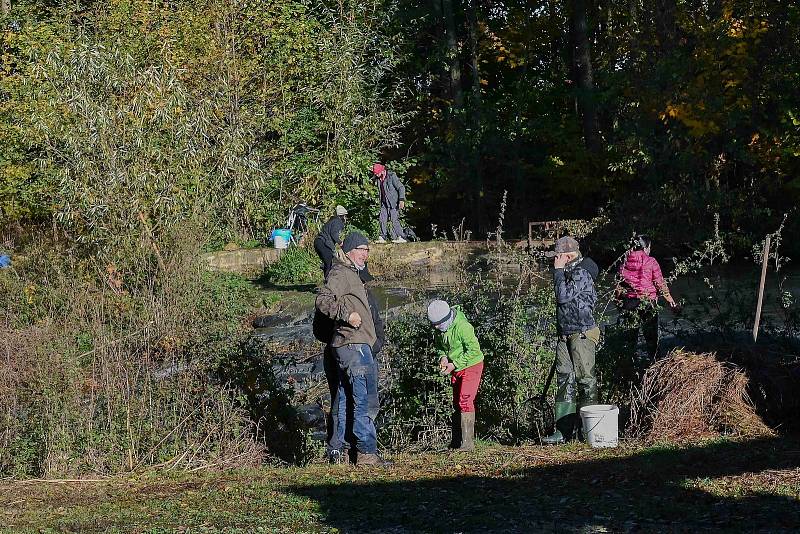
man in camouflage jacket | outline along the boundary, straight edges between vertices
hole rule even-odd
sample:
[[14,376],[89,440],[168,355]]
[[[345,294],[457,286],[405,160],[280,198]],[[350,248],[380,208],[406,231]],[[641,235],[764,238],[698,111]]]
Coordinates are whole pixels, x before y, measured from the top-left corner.
[[599,270],[595,262],[581,255],[578,242],[573,237],[563,237],[556,241],[554,252],[547,254],[554,258],[554,284],[557,308],[557,324],[558,340],[556,350],[556,368],[558,389],[556,396],[555,411],[556,429],[553,434],[544,438],[544,443],[557,444],[572,440],[580,423],[578,412],[580,407],[598,403],[597,383],[595,373],[595,355],[600,336],[593,314],[597,298],[594,282]]

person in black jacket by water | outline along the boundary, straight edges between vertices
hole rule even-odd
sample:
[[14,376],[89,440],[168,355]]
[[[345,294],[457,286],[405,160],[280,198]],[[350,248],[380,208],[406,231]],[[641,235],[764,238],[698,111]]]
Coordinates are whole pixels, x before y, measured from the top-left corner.
[[337,205],[336,210],[336,214],[324,224],[314,242],[314,247],[322,262],[323,274],[326,279],[331,268],[337,245],[341,245],[341,234],[347,223],[347,218],[348,212],[343,206]]

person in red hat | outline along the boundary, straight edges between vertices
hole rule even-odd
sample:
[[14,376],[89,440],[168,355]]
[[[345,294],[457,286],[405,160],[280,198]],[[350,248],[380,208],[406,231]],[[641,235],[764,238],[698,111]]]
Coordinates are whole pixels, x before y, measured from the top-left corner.
[[405,208],[405,188],[396,174],[380,163],[375,163],[372,168],[372,172],[375,178],[379,192],[380,208],[380,236],[376,243],[386,243],[388,236],[388,223],[390,218],[392,223],[393,243],[405,243],[406,239],[399,218],[399,211]]

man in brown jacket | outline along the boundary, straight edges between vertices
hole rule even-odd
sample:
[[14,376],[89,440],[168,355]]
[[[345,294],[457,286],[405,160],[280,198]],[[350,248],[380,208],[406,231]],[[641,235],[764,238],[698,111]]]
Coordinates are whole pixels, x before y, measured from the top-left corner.
[[[337,363],[340,382],[343,386],[347,405],[352,406],[352,421],[346,421],[346,428],[352,428],[357,451],[356,465],[372,465],[387,466],[391,464],[377,455],[377,439],[374,421],[378,412],[378,372],[377,363],[372,353],[372,347],[377,340],[376,329],[366,287],[359,274],[365,267],[369,252],[369,243],[366,237],[356,231],[346,235],[341,247],[346,256],[346,262],[335,258],[326,282],[316,299],[316,306],[319,311],[336,322],[336,328],[330,343]],[[332,399],[332,411],[336,403],[338,415],[334,418],[339,425],[344,418],[342,399]],[[344,447],[335,431],[328,445],[329,453]],[[344,410],[349,415],[351,410]]]

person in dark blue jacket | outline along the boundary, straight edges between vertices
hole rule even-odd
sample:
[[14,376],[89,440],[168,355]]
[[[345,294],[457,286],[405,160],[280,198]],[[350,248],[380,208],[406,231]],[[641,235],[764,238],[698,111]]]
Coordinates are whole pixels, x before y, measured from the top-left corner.
[[336,205],[336,214],[323,225],[319,235],[315,238],[314,247],[322,262],[323,275],[326,279],[331,268],[337,245],[341,245],[341,234],[346,226],[348,212],[342,205]]
[[556,368],[558,388],[556,396],[555,409],[556,430],[553,434],[544,438],[543,443],[556,444],[572,440],[580,420],[577,414],[580,407],[598,403],[597,383],[595,373],[595,352],[600,339],[600,332],[593,315],[597,299],[594,281],[600,271],[597,264],[589,258],[581,256],[578,243],[573,237],[562,237],[555,242],[554,252],[547,254],[554,258],[554,285],[557,309],[557,327]]

